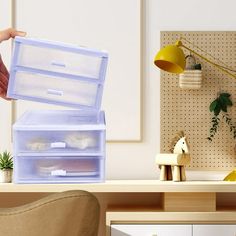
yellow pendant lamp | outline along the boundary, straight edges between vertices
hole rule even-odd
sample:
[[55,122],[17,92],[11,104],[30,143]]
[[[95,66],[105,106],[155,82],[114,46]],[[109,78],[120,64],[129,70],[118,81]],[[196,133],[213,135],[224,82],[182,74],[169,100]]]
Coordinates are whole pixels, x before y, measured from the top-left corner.
[[185,56],[182,49],[179,47],[183,45],[182,44],[181,41],[178,41],[174,44],[176,45],[168,45],[163,48],[159,51],[155,57],[154,62],[156,66],[165,71],[178,74],[183,72],[185,68],[186,60],[185,61]]

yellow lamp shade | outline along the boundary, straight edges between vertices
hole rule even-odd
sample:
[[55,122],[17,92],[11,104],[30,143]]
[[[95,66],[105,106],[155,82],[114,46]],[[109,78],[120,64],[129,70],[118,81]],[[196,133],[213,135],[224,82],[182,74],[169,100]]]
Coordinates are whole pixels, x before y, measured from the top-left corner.
[[161,49],[157,54],[154,60],[155,65],[161,69],[167,71],[167,72],[176,73],[178,74],[183,72],[185,68],[186,61],[185,60],[185,56],[182,49],[175,45],[167,45],[167,46]]

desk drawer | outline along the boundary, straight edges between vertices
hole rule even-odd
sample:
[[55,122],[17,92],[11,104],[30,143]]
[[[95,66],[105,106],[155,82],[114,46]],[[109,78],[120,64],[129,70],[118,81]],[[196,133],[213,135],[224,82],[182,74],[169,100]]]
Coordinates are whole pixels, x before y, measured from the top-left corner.
[[193,236],[235,236],[236,234],[236,225],[220,225],[216,224],[218,225],[193,225]]
[[111,236],[192,236],[192,225],[154,225],[128,224],[113,224],[111,227]]

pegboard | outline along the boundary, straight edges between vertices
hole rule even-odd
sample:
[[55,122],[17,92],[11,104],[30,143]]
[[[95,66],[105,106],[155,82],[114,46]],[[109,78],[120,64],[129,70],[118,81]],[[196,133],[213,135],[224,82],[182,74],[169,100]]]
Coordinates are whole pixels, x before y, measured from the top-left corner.
[[[229,92],[231,96],[234,105],[230,108],[229,113],[235,123],[236,121],[236,79],[230,77],[219,70],[202,59],[195,56],[197,63],[202,64],[203,82],[202,87],[198,90],[185,90],[180,88],[178,82],[178,75],[162,71],[160,83],[161,91],[161,152],[168,152],[170,148],[170,143],[171,139],[176,132],[180,130],[184,130],[190,145],[191,163],[187,169],[216,170],[230,170],[236,166],[236,155],[235,150],[236,138],[234,141],[233,136],[225,122],[221,122],[219,130],[211,142],[206,139],[209,135],[209,130],[211,126],[211,119],[213,115],[209,110],[209,105],[217,96],[217,92]],[[185,32],[166,32],[161,32],[161,47],[172,44],[182,36],[205,51],[224,62],[230,67],[236,69],[236,32],[229,31],[225,32],[220,31],[216,32],[197,32],[193,31]],[[192,49],[205,56],[210,57],[196,48],[183,40],[184,44]],[[189,55],[188,51],[184,50],[185,55]]]

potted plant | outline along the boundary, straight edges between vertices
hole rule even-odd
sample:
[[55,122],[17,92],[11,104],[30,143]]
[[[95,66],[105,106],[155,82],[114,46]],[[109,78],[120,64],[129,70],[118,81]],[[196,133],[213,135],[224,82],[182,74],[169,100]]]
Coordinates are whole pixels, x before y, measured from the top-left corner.
[[13,164],[13,159],[11,154],[10,153],[10,152],[5,151],[1,154],[0,155],[0,182],[4,183],[8,183],[12,181]]

